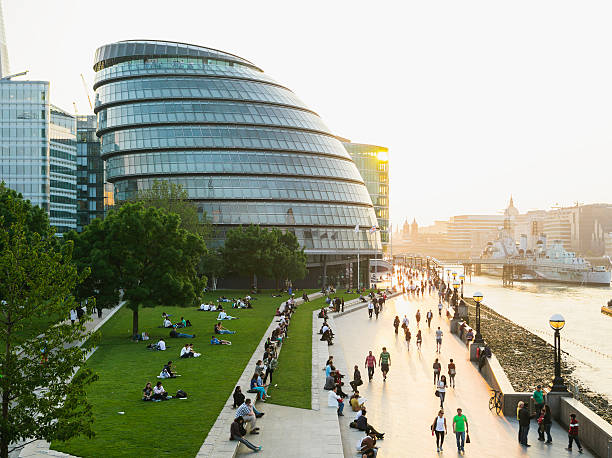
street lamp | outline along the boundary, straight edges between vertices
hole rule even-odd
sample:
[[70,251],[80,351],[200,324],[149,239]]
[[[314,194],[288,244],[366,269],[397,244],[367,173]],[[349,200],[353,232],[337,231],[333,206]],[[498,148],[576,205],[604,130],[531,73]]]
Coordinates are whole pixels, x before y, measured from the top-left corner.
[[549,319],[549,323],[554,332],[554,352],[555,376],[553,380],[552,392],[566,392],[567,389],[561,376],[561,360],[560,337],[560,330],[565,326],[565,320],[561,314],[555,314]]
[[455,311],[455,315],[457,314],[458,310],[458,289],[460,285],[459,282],[455,281],[452,284],[454,291],[452,299],[452,306],[454,307]]
[[461,282],[461,297],[463,300],[464,294],[464,284],[465,276],[462,272],[459,277]]
[[484,295],[480,292],[476,292],[473,294],[473,298],[476,304],[476,334],[474,340],[474,344],[478,344],[480,345],[484,343],[480,330],[480,317],[481,319],[480,310],[480,306]]

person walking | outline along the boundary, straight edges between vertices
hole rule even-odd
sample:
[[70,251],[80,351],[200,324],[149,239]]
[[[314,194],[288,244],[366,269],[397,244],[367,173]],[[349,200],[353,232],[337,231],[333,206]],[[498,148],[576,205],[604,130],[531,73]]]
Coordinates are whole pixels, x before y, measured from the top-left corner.
[[416,343],[418,350],[421,350],[422,341],[422,337],[421,330],[418,330],[416,338]]
[[371,319],[374,311],[374,305],[372,301],[371,300],[368,304],[368,314],[370,319]]
[[365,364],[366,369],[367,367],[369,381],[371,381],[373,377],[375,368],[377,363],[375,357],[372,355],[372,351],[369,351],[369,355],[366,357]]
[[568,446],[565,450],[571,451],[573,442],[575,441],[578,447],[579,453],[583,453],[583,449],[581,445],[580,441],[578,437],[579,431],[579,423],[576,418],[576,413],[570,414],[570,418],[568,434],[569,442]]
[[441,349],[443,332],[442,332],[440,327],[438,327],[435,333],[436,337],[436,352],[439,353],[440,353]]
[[439,317],[443,316],[442,315],[442,311],[443,307],[441,300],[438,305]]
[[455,384],[456,366],[451,357],[449,364],[448,364],[449,384],[452,388],[455,388]]
[[426,316],[429,329],[431,326],[431,321],[433,317],[433,314],[431,310],[429,310]]
[[464,447],[466,434],[469,434],[469,425],[466,416],[462,414],[462,409],[457,407],[457,415],[453,419],[453,432],[455,433],[458,452],[465,452]]
[[530,444],[528,444],[528,435],[530,424],[530,416],[529,411],[527,406],[524,402],[518,413],[519,419],[519,441],[522,445],[526,447],[530,447]]
[[432,425],[431,424],[432,433],[435,433],[436,439],[437,452],[443,451],[443,445],[445,434],[447,434],[447,426],[446,419],[444,416],[444,410],[440,409],[437,416],[436,416]]
[[355,365],[354,368],[354,372],[353,381],[349,382],[350,385],[354,393],[357,391],[357,387],[362,385],[363,383],[360,372],[357,365]]
[[536,419],[539,418],[540,413],[545,403],[543,390],[541,385],[537,385],[536,389],[533,393],[532,397],[534,400],[535,405]]
[[376,319],[378,319],[379,314],[380,310],[378,303],[375,303],[374,306],[374,311]]
[[408,327],[404,328],[405,335],[405,339],[409,350],[410,341],[411,339],[411,333]]
[[418,309],[415,316],[417,324],[417,328],[419,327],[420,323],[421,316],[420,311],[420,309]]
[[552,444],[552,437],[550,431],[551,431],[552,423],[552,414],[550,408],[547,404],[545,404],[544,409],[544,414],[543,421],[544,433],[547,435],[545,444]]
[[437,382],[440,378],[441,369],[441,365],[438,359],[439,358],[436,358],[433,364],[433,382],[435,386]]
[[387,352],[386,347],[383,347],[379,358],[381,370],[383,375],[383,381],[386,381],[388,371],[391,363],[390,362],[390,354],[391,353]]
[[393,323],[395,331],[396,336],[398,333],[400,322],[399,316],[396,316]]
[[443,374],[438,381],[437,386],[438,397],[440,398],[440,407],[443,408],[443,402],[444,404],[446,386],[447,386],[446,378]]

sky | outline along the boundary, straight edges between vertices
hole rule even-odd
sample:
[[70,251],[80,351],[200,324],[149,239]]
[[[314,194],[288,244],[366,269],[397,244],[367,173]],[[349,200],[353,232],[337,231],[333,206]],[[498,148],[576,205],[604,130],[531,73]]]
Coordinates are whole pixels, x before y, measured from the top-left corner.
[[612,2],[596,1],[425,1],[379,2],[352,0],[294,2],[276,1],[108,0],[3,0],[11,71],[29,70],[28,79],[51,80],[51,102],[72,112],[74,101],[80,115],[90,111],[80,74],[85,78],[92,96],[94,50],[103,44],[128,39],[160,39],[185,42],[224,50],[248,59],[298,95],[312,109],[316,111],[335,134],[359,142],[387,146],[390,150],[391,218],[394,225],[415,217],[421,226],[459,214],[496,214],[506,207],[510,194],[520,211],[562,205],[611,201],[612,101]]

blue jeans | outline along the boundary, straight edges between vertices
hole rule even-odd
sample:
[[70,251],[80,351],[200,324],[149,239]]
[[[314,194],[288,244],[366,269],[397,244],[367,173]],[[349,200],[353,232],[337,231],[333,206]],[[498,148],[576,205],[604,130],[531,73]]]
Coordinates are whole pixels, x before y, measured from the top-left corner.
[[344,408],[344,404],[343,402],[338,404],[338,408],[337,411],[338,415],[342,414]]
[[455,433],[456,437],[456,440],[458,449],[462,450],[464,449],[465,439],[465,432],[457,432]]
[[233,334],[236,332],[234,331],[224,330],[221,330],[217,331],[217,333],[222,334]]
[[193,338],[193,335],[182,333],[177,332],[177,337],[182,338]]
[[242,443],[247,447],[253,451],[258,450],[258,447],[254,445],[247,440],[241,437],[240,438],[236,437],[234,437],[233,440],[236,440]]

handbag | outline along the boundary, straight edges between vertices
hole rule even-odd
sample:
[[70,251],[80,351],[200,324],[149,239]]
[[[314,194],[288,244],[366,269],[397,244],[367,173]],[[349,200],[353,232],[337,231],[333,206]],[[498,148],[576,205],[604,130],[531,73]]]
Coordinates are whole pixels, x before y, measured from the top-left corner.
[[470,443],[471,441],[470,442],[470,437],[468,433],[466,436],[465,444],[466,443]]
[[438,397],[440,397],[440,393],[437,389],[435,392],[435,396]]

